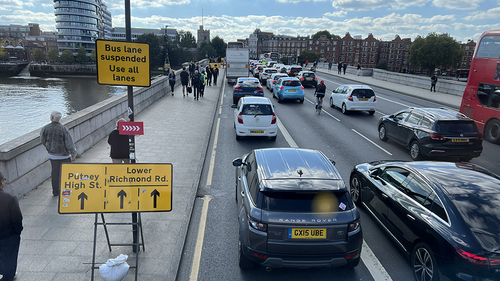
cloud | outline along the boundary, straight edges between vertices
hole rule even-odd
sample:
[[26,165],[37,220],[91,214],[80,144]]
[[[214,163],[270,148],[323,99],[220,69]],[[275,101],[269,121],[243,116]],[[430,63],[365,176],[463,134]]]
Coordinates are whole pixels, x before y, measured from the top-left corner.
[[370,11],[381,8],[389,6],[393,9],[396,10],[404,9],[411,6],[423,6],[431,0],[335,0],[332,2],[332,6],[339,9],[353,11]]
[[[167,6],[176,5],[187,5],[191,3],[191,1],[189,0],[156,0],[152,1],[148,0],[135,0],[130,2],[131,6],[131,8],[141,9],[152,8],[159,8]],[[124,9],[124,5],[123,0],[109,0],[111,1],[106,1],[106,3],[109,9],[113,9],[122,10]]]
[[[51,13],[35,12],[27,10],[17,10],[12,13],[8,15],[0,15],[0,22],[8,22],[12,24],[17,24],[26,25],[30,22],[38,23],[41,25],[39,26],[46,25],[44,26],[51,25],[53,31],[55,22],[55,16],[53,12]],[[44,30],[46,29],[41,29]]]
[[324,2],[328,0],[276,0],[277,2],[282,3],[292,3],[294,4],[304,2]]
[[495,19],[500,17],[500,7],[496,7],[488,10],[484,12],[476,11],[478,12],[473,12],[470,16],[466,16],[464,19],[467,21],[481,20],[486,19]]
[[324,14],[324,16],[329,17],[346,17],[346,16],[348,12],[346,11],[337,11],[335,12],[328,12]]
[[433,5],[437,7],[456,10],[473,10],[478,8],[479,4],[480,3],[484,1],[485,0],[452,0],[454,1],[446,0],[433,0]]

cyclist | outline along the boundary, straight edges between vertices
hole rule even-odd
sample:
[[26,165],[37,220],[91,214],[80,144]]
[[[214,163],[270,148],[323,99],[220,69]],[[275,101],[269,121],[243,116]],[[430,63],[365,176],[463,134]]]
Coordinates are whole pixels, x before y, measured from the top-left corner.
[[319,101],[321,105],[323,103],[323,99],[325,95],[326,91],[326,85],[325,85],[323,80],[321,80],[319,84],[316,87],[315,93],[314,93],[316,97],[316,108],[318,107],[318,103]]

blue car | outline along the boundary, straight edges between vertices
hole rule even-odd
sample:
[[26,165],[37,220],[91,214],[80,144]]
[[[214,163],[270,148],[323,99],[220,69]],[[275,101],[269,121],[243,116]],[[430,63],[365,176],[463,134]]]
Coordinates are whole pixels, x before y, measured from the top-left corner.
[[279,79],[277,83],[273,85],[273,97],[278,99],[279,104],[285,100],[299,100],[302,104],[304,101],[304,88],[301,83],[299,79],[294,77],[284,77]]

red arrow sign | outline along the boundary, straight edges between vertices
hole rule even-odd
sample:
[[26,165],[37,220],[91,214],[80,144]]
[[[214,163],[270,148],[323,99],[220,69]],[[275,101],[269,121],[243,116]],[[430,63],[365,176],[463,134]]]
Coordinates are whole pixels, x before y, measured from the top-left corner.
[[120,121],[119,124],[119,134],[122,135],[144,135],[144,133],[143,122],[130,122]]

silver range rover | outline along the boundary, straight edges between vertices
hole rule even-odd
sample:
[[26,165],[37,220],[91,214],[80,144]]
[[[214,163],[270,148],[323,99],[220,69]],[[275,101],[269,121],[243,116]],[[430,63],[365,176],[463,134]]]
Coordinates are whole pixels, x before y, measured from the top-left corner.
[[359,263],[362,244],[362,232],[360,224],[360,214],[353,203],[344,183],[334,165],[324,154],[316,150],[293,148],[275,148],[271,149],[257,149],[233,161],[236,171],[236,197],[239,221],[239,266],[243,269],[252,269],[256,263],[268,268],[295,267],[303,268],[314,267],[355,267]]

